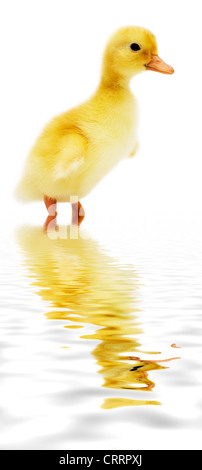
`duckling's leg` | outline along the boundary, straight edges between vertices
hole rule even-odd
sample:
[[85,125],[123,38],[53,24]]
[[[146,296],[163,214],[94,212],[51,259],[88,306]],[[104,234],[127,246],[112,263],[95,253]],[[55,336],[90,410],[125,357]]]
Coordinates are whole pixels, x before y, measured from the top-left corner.
[[44,196],[44,202],[46,207],[48,211],[48,215],[44,225],[44,229],[47,231],[48,228],[54,229],[56,225],[56,221],[57,213],[56,209],[57,207],[57,200],[49,197],[48,196]]
[[72,203],[72,224],[77,225],[79,226],[83,220],[85,216],[85,213],[83,207],[79,201],[75,203]]

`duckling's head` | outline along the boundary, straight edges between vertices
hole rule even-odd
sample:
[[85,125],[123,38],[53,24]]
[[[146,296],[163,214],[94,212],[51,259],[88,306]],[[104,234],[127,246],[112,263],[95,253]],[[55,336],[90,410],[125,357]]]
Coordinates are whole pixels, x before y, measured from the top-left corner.
[[124,80],[129,80],[134,75],[145,70],[154,70],[166,74],[170,74],[174,73],[174,69],[159,58],[156,40],[153,34],[149,31],[141,27],[135,27],[132,26],[119,29],[111,38],[108,43],[105,51],[103,63],[103,79],[109,82]]

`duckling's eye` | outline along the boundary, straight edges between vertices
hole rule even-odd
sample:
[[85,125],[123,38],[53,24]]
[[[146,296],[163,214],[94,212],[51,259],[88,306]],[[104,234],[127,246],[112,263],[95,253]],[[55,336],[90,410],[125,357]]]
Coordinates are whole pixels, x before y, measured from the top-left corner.
[[141,49],[139,45],[136,43],[132,43],[130,46],[130,47],[133,51],[137,51]]

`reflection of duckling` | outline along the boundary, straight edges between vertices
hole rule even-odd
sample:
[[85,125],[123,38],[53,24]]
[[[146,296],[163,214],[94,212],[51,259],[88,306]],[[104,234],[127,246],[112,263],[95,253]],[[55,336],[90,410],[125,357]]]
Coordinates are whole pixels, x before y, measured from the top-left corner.
[[[25,170],[24,176],[18,188],[17,193],[22,200],[40,200],[44,198],[47,209],[52,205],[56,205],[57,201],[70,201],[71,196],[75,196],[79,199],[88,194],[91,190],[119,161],[125,157],[133,155],[137,146],[136,131],[136,103],[129,87],[129,82],[132,76],[144,70],[153,70],[171,75],[174,71],[173,68],[166,64],[158,57],[156,40],[152,33],[140,27],[124,27],[114,34],[108,44],[104,56],[102,73],[100,85],[93,97],[83,104],[53,119],[46,127],[36,142],[30,154]],[[84,214],[82,205],[78,202],[73,205],[73,219]]]
[[[133,270],[125,266],[117,266],[117,261],[106,255],[92,239],[58,239],[52,240],[39,228],[24,228],[19,231],[18,239],[26,259],[26,263],[35,279],[34,284],[41,288],[38,292],[42,299],[50,302],[53,309],[45,314],[49,319],[68,320],[66,327],[80,327],[87,323],[100,327],[92,335],[80,336],[101,341],[92,352],[101,368],[100,372],[104,379],[104,387],[125,390],[144,390],[151,391],[155,384],[148,377],[148,371],[163,368],[154,361],[142,360],[131,355],[138,351],[140,346],[137,336],[142,332],[138,326],[136,314],[139,310],[137,302],[134,297],[138,286],[138,276]],[[125,405],[152,404],[158,404],[158,402],[150,401],[144,401],[121,399],[117,402],[117,397],[114,403],[112,398],[102,406],[106,408]]]

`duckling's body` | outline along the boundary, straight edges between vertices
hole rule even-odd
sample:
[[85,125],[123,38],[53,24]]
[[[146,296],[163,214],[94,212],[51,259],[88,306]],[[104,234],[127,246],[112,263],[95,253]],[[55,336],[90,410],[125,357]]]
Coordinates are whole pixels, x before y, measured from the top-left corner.
[[122,159],[132,155],[137,145],[136,131],[137,113],[136,101],[131,92],[129,86],[130,79],[135,74],[147,69],[159,71],[165,73],[173,73],[173,69],[162,61],[157,55],[157,47],[155,37],[148,31],[142,28],[134,27],[127,27],[121,29],[113,35],[107,46],[104,56],[101,80],[97,90],[93,96],[83,104],[53,119],[47,126],[36,142],[29,156],[25,169],[24,176],[17,190],[18,196],[24,200],[39,200],[44,198],[47,209],[58,201],[70,201],[71,197],[76,197],[78,201],[89,193],[96,184]]
[[[21,186],[25,199],[43,199],[45,194],[58,201],[69,201],[71,196],[76,196],[80,199],[87,195],[98,182],[122,159],[130,155],[136,145],[136,105],[135,100],[131,92],[122,88],[112,89],[101,86],[90,100],[74,109],[53,119],[44,130],[31,151]],[[78,153],[75,153],[74,147]]]

